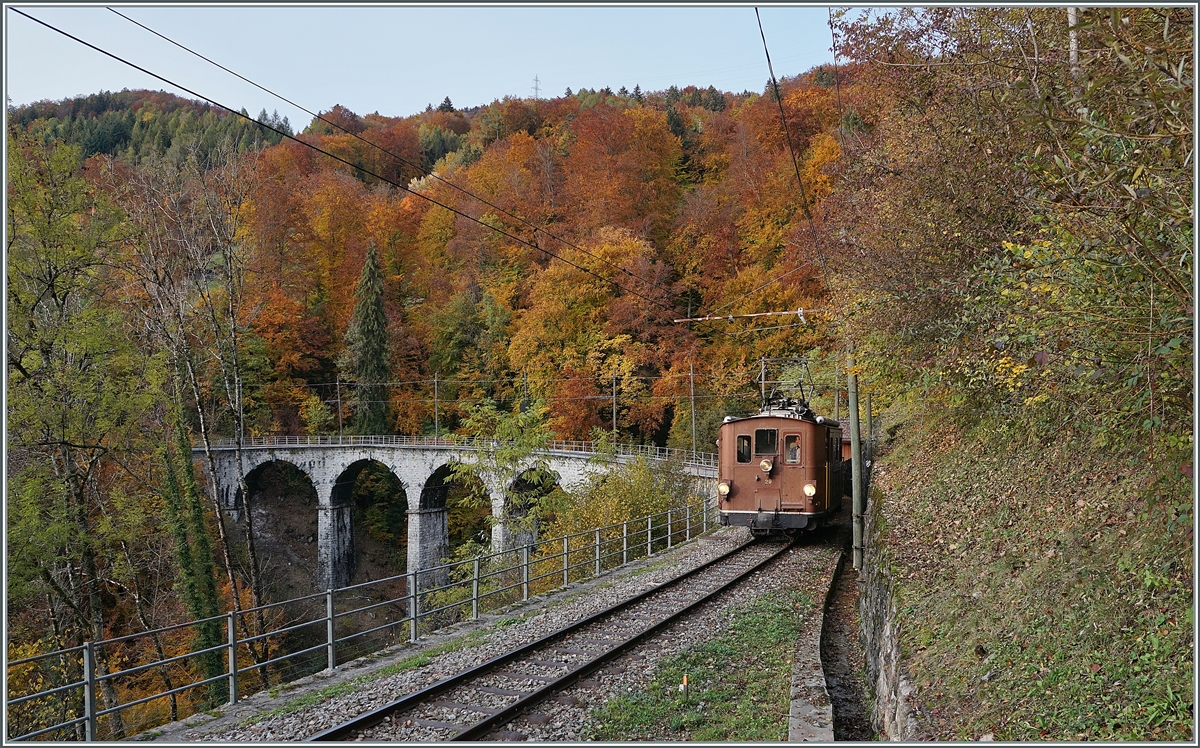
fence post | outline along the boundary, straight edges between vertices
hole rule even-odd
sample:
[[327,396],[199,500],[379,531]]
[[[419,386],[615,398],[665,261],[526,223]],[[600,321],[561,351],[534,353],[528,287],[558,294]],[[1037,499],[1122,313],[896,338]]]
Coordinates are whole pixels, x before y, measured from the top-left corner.
[[672,513],[672,509],[669,508],[667,514],[667,547],[668,549],[672,548],[672,534],[673,530]]
[[646,556],[649,557],[652,553],[652,519],[653,515],[647,516],[646,541]]
[[335,617],[334,590],[328,589],[326,596],[327,662],[327,669],[331,672],[336,669],[335,634]]
[[226,621],[227,625],[227,648],[229,705],[237,704],[238,699],[238,665],[237,654],[236,611],[230,611],[227,615]]
[[527,601],[529,598],[529,568],[530,546],[527,544],[522,547],[522,586],[523,600]]
[[564,558],[563,575],[563,586],[566,587],[569,583],[569,537],[563,537],[563,554]]
[[478,620],[478,614],[479,587],[480,565],[479,558],[474,558],[473,567],[472,594],[472,615],[471,620]]
[[416,580],[416,572],[410,572],[408,581],[409,595],[410,638],[410,642],[415,643],[418,639],[418,629],[417,618],[418,614]]
[[709,510],[708,503],[708,499],[706,496],[703,501],[702,508],[702,534],[707,532],[707,523]]
[[628,521],[623,521],[623,532],[622,539],[623,543],[622,554],[622,565],[626,565],[628,562]]
[[685,533],[685,540],[689,542],[691,538],[690,534],[692,518],[691,505],[689,502],[686,506]]
[[598,528],[595,532],[595,575],[599,576],[601,572],[601,532]]
[[84,642],[82,652],[82,661],[84,681],[84,693],[85,741],[96,741],[97,720],[96,715],[94,651],[92,642]]

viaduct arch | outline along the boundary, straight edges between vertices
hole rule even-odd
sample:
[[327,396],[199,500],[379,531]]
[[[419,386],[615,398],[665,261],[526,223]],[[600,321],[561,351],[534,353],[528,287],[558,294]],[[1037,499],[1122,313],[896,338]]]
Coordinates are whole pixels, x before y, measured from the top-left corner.
[[[263,437],[243,439],[240,464],[236,447],[230,440],[213,443],[212,450],[216,467],[218,499],[223,511],[237,519],[244,505],[238,481],[269,462],[279,461],[292,465],[311,480],[317,496],[318,589],[330,589],[349,585],[354,557],[349,493],[359,472],[370,462],[380,463],[399,479],[408,501],[408,570],[418,572],[438,566],[450,552],[444,481],[451,463],[473,464],[482,444],[476,441],[394,436],[355,436],[351,437]],[[563,488],[580,484],[595,452],[588,442],[553,442],[535,456],[546,463]],[[716,455],[652,447],[627,446],[617,449],[616,460],[623,463],[642,456],[654,459],[683,458],[684,470],[695,477],[716,480]],[[491,540],[493,551],[507,549],[528,539],[515,538],[504,523],[506,479],[481,469],[475,472],[489,493],[494,523]],[[205,458],[204,447],[195,447],[192,454],[197,460]],[[523,471],[518,469],[510,482],[518,481]]]

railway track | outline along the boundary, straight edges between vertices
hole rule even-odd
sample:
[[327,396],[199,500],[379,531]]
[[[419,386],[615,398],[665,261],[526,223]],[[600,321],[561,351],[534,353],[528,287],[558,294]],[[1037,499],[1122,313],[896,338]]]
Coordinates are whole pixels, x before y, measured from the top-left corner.
[[794,543],[751,542],[640,594],[521,647],[309,737],[307,741],[382,741],[429,740],[431,730],[442,740],[482,740],[529,709],[599,669],[648,638],[682,618],[793,547]]

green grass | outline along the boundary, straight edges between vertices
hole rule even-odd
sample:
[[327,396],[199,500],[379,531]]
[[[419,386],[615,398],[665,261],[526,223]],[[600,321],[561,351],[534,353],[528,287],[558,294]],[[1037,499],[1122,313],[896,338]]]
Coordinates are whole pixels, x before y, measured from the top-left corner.
[[[606,740],[786,741],[794,645],[804,616],[813,614],[813,602],[801,592],[769,594],[733,612],[732,618],[719,636],[663,661],[656,676],[645,692],[623,696],[592,712],[593,724],[585,739]],[[679,687],[686,673],[690,682],[687,701]]]

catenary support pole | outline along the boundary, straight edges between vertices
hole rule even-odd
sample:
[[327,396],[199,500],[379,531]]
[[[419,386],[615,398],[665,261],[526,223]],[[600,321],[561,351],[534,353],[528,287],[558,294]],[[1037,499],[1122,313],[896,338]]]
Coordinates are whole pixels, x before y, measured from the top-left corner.
[[614,373],[612,381],[612,429],[615,443],[617,432],[617,378]]
[[765,357],[760,357],[760,393],[762,405],[765,407],[766,403],[766,364]]
[[690,406],[691,420],[692,442],[692,458],[695,459],[697,449],[696,428],[696,415],[695,398],[694,375],[694,364],[689,362],[690,394]]
[[864,439],[864,459],[869,462],[873,459],[873,421],[871,399],[871,392],[867,389],[864,393],[865,426]]
[[339,431],[339,440],[343,434],[343,426],[342,403],[340,389],[340,375],[338,375],[336,381],[337,402]]
[[852,516],[853,568],[861,572],[863,555],[863,525],[864,501],[862,479],[863,469],[862,448],[859,427],[859,417],[857,383],[853,347],[851,343],[848,359],[848,370],[847,374],[852,466]]

